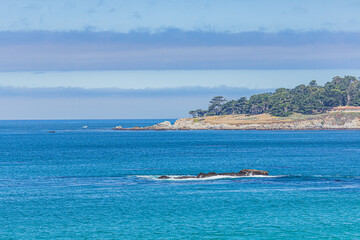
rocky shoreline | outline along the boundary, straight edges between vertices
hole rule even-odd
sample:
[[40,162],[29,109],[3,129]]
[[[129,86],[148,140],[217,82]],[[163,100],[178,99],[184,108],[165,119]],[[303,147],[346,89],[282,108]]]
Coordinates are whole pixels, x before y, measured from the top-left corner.
[[207,121],[207,117],[203,118],[186,118],[178,119],[173,125],[169,121],[165,121],[152,126],[142,127],[124,128],[120,126],[113,128],[115,130],[128,130],[132,131],[141,130],[153,130],[157,131],[176,130],[331,130],[360,129],[360,113],[328,113],[326,114],[316,115],[301,119],[276,118],[272,121],[268,121],[266,122],[257,120],[249,121],[241,121],[229,123],[222,123],[221,117],[216,121]]

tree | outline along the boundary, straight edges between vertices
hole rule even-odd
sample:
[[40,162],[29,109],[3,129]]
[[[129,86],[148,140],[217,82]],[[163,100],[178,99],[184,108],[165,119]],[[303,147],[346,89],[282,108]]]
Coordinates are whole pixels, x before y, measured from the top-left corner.
[[234,100],[230,100],[232,101],[229,101],[222,105],[221,115],[222,114],[234,114],[239,113],[238,108],[238,102]]
[[276,116],[288,116],[293,113],[310,114],[315,114],[324,112],[331,108],[339,106],[360,106],[360,82],[358,78],[351,76],[347,76],[341,77],[337,76],[332,79],[332,82],[328,82],[323,86],[318,85],[316,80],[312,80],[308,85],[302,84],[292,89],[280,88],[271,93],[265,93],[252,95],[249,99],[242,97],[237,100],[233,100],[227,101],[223,96],[217,96],[210,100],[210,104],[207,111],[197,110],[195,114],[198,116],[211,115],[234,114],[248,114],[252,115],[266,113]]
[[217,96],[210,100],[210,105],[207,112],[208,112],[208,115],[219,115],[221,112],[223,103],[227,101],[223,96]]
[[275,116],[278,116],[283,117],[291,115],[293,112],[293,106],[294,106],[293,102],[294,102],[289,89],[281,88],[280,89],[276,89],[275,93],[272,95],[270,103],[271,104],[270,113]]
[[242,97],[237,100],[237,110],[239,114],[244,114],[248,113],[248,101],[246,97]]
[[192,110],[188,112],[190,113],[188,114],[192,115],[193,118],[197,117],[196,116],[196,111]]
[[359,85],[360,85],[358,80],[354,77],[350,76],[345,76],[345,80],[348,81],[348,86],[346,90],[347,94],[346,103],[346,105],[354,105],[355,103],[355,99],[358,98],[359,98]]
[[206,113],[207,112],[201,109],[197,109],[196,112],[197,116],[200,117],[201,117],[205,116]]
[[247,112],[252,115],[260,114],[265,113],[269,110],[270,93],[264,93],[262,94],[252,95],[247,103],[248,105]]
[[317,80],[312,80],[309,84],[309,86],[314,87],[318,87],[318,85],[316,81]]

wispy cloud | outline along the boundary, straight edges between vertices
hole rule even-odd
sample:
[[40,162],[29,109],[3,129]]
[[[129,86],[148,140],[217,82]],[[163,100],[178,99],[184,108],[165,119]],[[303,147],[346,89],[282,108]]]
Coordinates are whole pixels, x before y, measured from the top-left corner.
[[97,97],[101,98],[108,97],[112,98],[115,97],[138,98],[149,97],[153,98],[190,97],[196,96],[199,97],[211,97],[217,95],[222,95],[234,98],[239,98],[243,96],[249,96],[257,93],[273,91],[270,89],[255,89],[241,88],[222,86],[216,87],[186,87],[164,88],[127,89],[115,88],[95,88],[91,89],[64,87],[42,88],[5,87],[0,87],[0,95],[3,97],[19,97],[42,98],[60,98],[71,97],[82,98]]
[[347,68],[358,68],[360,60],[360,33],[330,32],[305,32],[299,33],[291,31],[276,33],[253,32],[241,33],[220,33],[197,31],[186,32],[174,29],[166,29],[162,32],[153,34],[148,32],[131,32],[127,34],[110,32],[0,32],[0,71],[15,71],[28,70],[32,71],[53,70],[100,70],[133,69],[306,69]]
[[128,46],[136,46],[151,47],[158,46],[165,47],[186,46],[217,46],[221,45],[232,46],[291,46],[320,43],[335,44],[345,43],[358,44],[360,39],[360,32],[340,32],[318,31],[302,32],[289,30],[273,33],[258,31],[235,33],[226,32],[196,31],[184,31],[174,28],[164,28],[160,31],[152,34],[148,29],[133,31],[127,33],[123,33],[107,31],[108,32],[80,31],[39,31],[4,31],[0,32],[0,44],[12,44],[16,45],[23,44],[46,43],[60,44],[65,43],[75,44],[76,43],[87,43],[120,44]]

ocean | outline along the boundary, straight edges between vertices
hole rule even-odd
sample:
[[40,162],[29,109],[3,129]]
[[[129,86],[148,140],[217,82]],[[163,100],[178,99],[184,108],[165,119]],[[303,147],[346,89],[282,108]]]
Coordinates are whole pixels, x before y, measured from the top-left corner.
[[[124,127],[145,126],[155,124],[164,120],[66,120],[30,121],[0,121],[0,239],[360,239],[360,131],[190,131],[112,131],[112,127],[119,125]],[[237,172],[245,168],[251,168],[269,171],[270,176],[191,180],[157,180],[158,175],[196,175],[201,172]]]

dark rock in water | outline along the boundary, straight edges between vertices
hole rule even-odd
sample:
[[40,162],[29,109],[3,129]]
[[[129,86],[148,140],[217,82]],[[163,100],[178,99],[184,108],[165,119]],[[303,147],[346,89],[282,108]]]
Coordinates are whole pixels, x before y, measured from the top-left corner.
[[197,176],[197,178],[201,178],[212,177],[218,175],[214,172],[211,172],[207,174],[203,173],[199,173]]
[[[268,171],[252,169],[243,169],[237,173],[233,172],[227,173],[217,173],[213,172],[205,173],[200,173],[196,176],[185,176],[175,177],[172,179],[182,179],[201,178],[205,178],[217,176],[241,176],[255,176],[262,175],[266,176],[269,175]],[[172,177],[166,176],[161,176],[157,179],[169,179]]]
[[207,174],[203,173],[199,173],[197,176],[197,178],[202,178]]
[[164,176],[161,176],[157,179],[170,179],[170,177],[163,175]]
[[262,175],[269,175],[268,171],[261,170],[249,169],[244,169],[239,172],[239,176],[247,176]]
[[196,178],[193,176],[180,176],[178,177],[173,178],[175,179],[187,179]]
[[203,178],[217,176],[248,176],[265,175],[269,175],[269,173],[268,172],[263,170],[248,169],[244,169],[237,173],[233,172],[227,173],[219,173],[211,172],[207,174],[205,173],[201,173],[197,175],[197,178]]

